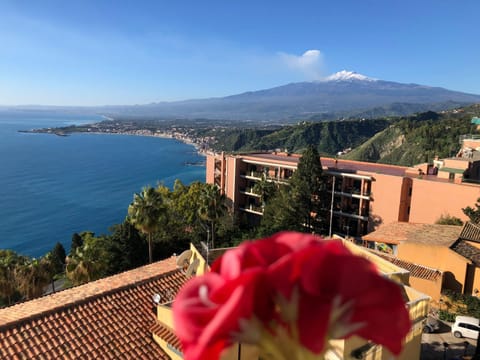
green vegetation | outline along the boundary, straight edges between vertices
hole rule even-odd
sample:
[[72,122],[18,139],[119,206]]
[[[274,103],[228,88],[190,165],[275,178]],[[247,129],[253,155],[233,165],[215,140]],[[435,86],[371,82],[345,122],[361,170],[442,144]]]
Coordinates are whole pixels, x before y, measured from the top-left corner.
[[152,235],[159,230],[163,222],[164,216],[166,212],[161,194],[151,187],[145,187],[140,195],[135,193],[133,203],[128,208],[128,216],[127,220],[141,232],[147,235],[148,243],[149,263],[152,263]]
[[470,221],[472,221],[474,223],[480,223],[480,198],[478,198],[475,204],[475,208],[468,206],[467,207],[462,209],[463,213],[467,216],[469,217]]
[[[51,283],[58,274],[63,272],[63,264],[65,260],[64,251],[62,244],[56,244],[52,251],[40,258],[36,259],[21,255],[11,250],[0,250],[0,307],[9,305],[23,299],[31,299],[40,296],[44,291],[46,286]],[[59,260],[58,256],[63,257],[63,263],[61,258]]]
[[463,225],[463,221],[461,219],[454,216],[452,216],[448,214],[444,214],[440,216],[440,217],[435,223],[435,224],[442,225],[450,225],[461,226]]
[[274,191],[270,190],[270,195],[264,206],[264,213],[258,231],[259,236],[269,235],[278,231],[287,230],[305,231],[317,233],[325,233],[326,225],[326,201],[325,180],[322,174],[322,168],[318,152],[313,146],[309,146],[303,153],[299,161],[298,168],[294,173],[288,185],[281,185]]
[[476,129],[470,122],[473,115],[480,113],[480,105],[475,105],[463,109],[441,113],[428,112],[393,120],[391,125],[345,156],[346,159],[369,161],[409,166],[420,163],[433,161],[435,156],[443,158],[455,155],[459,149],[459,136],[465,134],[478,134]]
[[[480,104],[441,112],[429,111],[408,116],[394,117],[390,115],[401,111],[376,111],[365,113],[365,118],[350,119],[346,113],[344,119],[333,121],[332,115],[325,114],[312,116],[299,119],[296,125],[276,125],[261,123],[241,122],[233,122],[206,119],[182,120],[171,120],[156,118],[124,118],[112,121],[103,121],[99,123],[51,129],[38,129],[31,132],[66,134],[74,132],[97,132],[104,133],[153,134],[158,133],[167,134],[182,139],[189,138],[201,148],[217,151],[236,152],[269,151],[278,150],[299,153],[312,144],[321,155],[333,156],[342,153],[342,158],[409,166],[433,160],[435,156],[446,157],[453,155],[459,150],[458,137],[464,134],[478,134],[477,129],[470,123],[471,117],[480,117]],[[406,104],[391,105],[400,108]],[[378,118],[371,118],[375,113]]]
[[198,182],[186,186],[177,180],[172,191],[162,184],[155,188],[150,187],[144,188],[140,194],[134,194],[134,199],[128,210],[128,215],[124,223],[111,226],[111,235],[97,235],[88,231],[72,234],[70,253],[66,256],[65,249],[58,242],[49,253],[38,259],[32,259],[9,250],[0,250],[0,306],[8,305],[20,300],[33,298],[43,294],[47,285],[58,279],[62,279],[67,285],[78,285],[140,266],[153,261],[166,258],[187,248],[190,242],[197,244],[201,241],[210,240],[220,246],[230,246],[242,241],[238,226],[231,214],[226,211],[225,198],[215,186]]
[[471,316],[476,318],[480,318],[480,300],[477,296],[472,296],[455,292],[454,291],[446,290],[442,295],[442,303],[444,308],[441,308],[439,312],[439,319],[447,321],[454,322],[457,315],[464,315]]
[[204,221],[208,224],[209,228],[209,232],[211,235],[211,246],[215,248],[215,239],[219,220],[224,216],[227,210],[225,203],[226,199],[224,195],[219,192],[218,188],[214,185],[210,184],[206,184],[202,189],[200,197],[198,212],[200,219]]
[[229,129],[224,131],[221,136],[216,136],[216,142],[212,145],[214,149],[219,151],[242,152],[265,150],[285,149],[290,152],[300,152],[307,148],[308,145],[314,145],[319,152],[325,154],[333,154],[346,148],[350,148],[358,146],[378,132],[384,129],[389,125],[389,121],[384,119],[372,120],[333,121],[325,122],[302,122],[297,125],[289,126],[285,126],[278,129],[261,130],[249,129]]

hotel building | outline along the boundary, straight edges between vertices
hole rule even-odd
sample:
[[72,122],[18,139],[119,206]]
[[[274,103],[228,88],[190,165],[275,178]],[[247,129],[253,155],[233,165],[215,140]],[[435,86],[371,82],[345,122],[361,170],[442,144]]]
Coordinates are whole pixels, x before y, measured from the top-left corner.
[[[442,216],[448,215],[457,217],[463,220],[467,219],[461,208],[473,206],[480,195],[480,150],[480,139],[465,135],[461,140],[462,148],[455,157],[443,159],[435,159],[432,164],[420,164],[413,167],[408,167],[321,157],[324,172],[328,177],[328,191],[331,199],[330,212],[333,233],[343,236],[362,236],[385,224],[396,222],[404,222],[433,224]],[[277,152],[271,153],[231,154],[208,154],[206,164],[206,182],[217,185],[222,193],[226,195],[234,212],[244,217],[252,224],[258,223],[263,215],[263,209],[260,195],[254,191],[255,184],[263,179],[270,181],[287,184],[297,167],[300,155]]]

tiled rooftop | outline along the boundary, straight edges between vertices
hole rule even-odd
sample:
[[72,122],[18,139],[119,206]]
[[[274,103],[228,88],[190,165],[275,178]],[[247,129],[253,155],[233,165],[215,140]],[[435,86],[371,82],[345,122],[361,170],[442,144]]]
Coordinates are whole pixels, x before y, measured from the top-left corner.
[[401,260],[392,255],[384,253],[377,251],[369,250],[378,256],[390,262],[395,265],[400,267],[410,272],[410,276],[427,280],[435,281],[442,277],[442,271],[435,269],[430,268],[422,265],[416,264],[403,260]]
[[398,222],[382,225],[379,229],[367,235],[363,236],[363,240],[395,244],[405,241],[435,246],[444,246],[449,247],[458,239],[462,230],[461,226],[429,224],[422,224]]
[[459,239],[450,247],[451,249],[460,255],[472,261],[477,267],[480,266],[480,249],[474,246],[469,244],[468,241],[463,240]]
[[463,228],[459,237],[461,239],[480,243],[480,225],[470,222],[466,222]]
[[170,328],[164,324],[158,321],[157,321],[150,327],[150,331],[157,336],[162,339],[175,349],[177,352],[181,352],[182,347],[179,339],[176,335],[173,329]]
[[186,280],[185,276],[176,268],[175,257],[103,279],[0,310],[0,359],[28,359],[32,358],[51,359],[125,359],[129,358],[144,359],[168,359],[168,357],[153,340],[150,328],[157,321],[152,309],[152,295],[156,293],[162,294],[166,291],[176,293]]

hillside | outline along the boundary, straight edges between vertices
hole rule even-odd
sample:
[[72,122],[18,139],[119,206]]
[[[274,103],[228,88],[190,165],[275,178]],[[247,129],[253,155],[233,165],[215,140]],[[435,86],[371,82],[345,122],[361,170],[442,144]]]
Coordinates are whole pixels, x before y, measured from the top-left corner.
[[316,144],[320,153],[325,154],[334,154],[346,148],[352,148],[360,145],[378,132],[384,129],[389,125],[389,121],[385,119],[378,119],[374,120],[354,120],[333,122],[335,121],[317,123],[303,122],[299,124],[290,126],[285,126],[278,129],[261,130],[255,129],[230,129],[223,131],[222,135],[216,134],[216,143],[212,145],[216,151],[241,152],[278,149],[293,152],[300,152],[310,144]]
[[[383,118],[370,120],[358,120],[319,122],[315,123],[304,122],[294,125],[260,130],[248,128],[239,129],[231,128],[225,129],[220,133],[216,132],[213,147],[216,151],[238,152],[284,150],[291,152],[300,152],[309,144],[315,144],[319,152],[324,155],[333,156],[345,149],[354,148],[349,153],[340,156],[347,159],[403,165],[410,166],[421,162],[432,161],[435,156],[446,157],[456,154],[459,148],[459,135],[479,132],[470,123],[472,116],[480,116],[480,104],[459,109],[437,113],[430,111],[406,117]],[[214,135],[209,130],[208,135]]]
[[441,158],[455,155],[459,149],[459,135],[479,133],[470,122],[472,117],[480,115],[480,105],[474,105],[455,111],[448,111],[440,113],[429,112],[409,117],[396,119],[392,124],[358,147],[342,157],[348,159],[377,162],[410,166],[418,163],[430,161],[437,155]]

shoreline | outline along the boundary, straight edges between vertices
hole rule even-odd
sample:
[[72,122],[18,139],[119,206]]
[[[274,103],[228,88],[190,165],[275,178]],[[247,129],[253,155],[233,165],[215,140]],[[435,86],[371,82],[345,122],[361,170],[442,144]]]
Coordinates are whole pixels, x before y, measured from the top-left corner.
[[133,130],[135,131],[115,132],[100,131],[78,132],[73,132],[69,134],[83,134],[106,135],[115,135],[128,136],[151,137],[165,139],[171,139],[176,140],[185,144],[193,146],[195,149],[197,154],[201,156],[206,157],[211,150],[207,148],[203,148],[201,144],[196,143],[193,139],[186,137],[178,137],[174,135],[167,133],[162,132],[162,133],[146,133],[150,130]]
[[165,139],[171,139],[179,141],[187,145],[190,145],[194,147],[197,154],[204,157],[212,151],[204,140],[198,141],[181,133],[174,133],[159,131],[153,132],[150,130],[145,129],[129,130],[124,131],[116,129],[112,130],[107,128],[103,131],[98,131],[101,129],[95,127],[96,124],[84,124],[87,125],[91,125],[95,130],[88,128],[87,131],[66,131],[61,128],[50,128],[26,130],[16,130],[23,133],[44,134],[66,137],[72,134],[83,134],[106,135],[140,136],[145,137],[153,137]]

